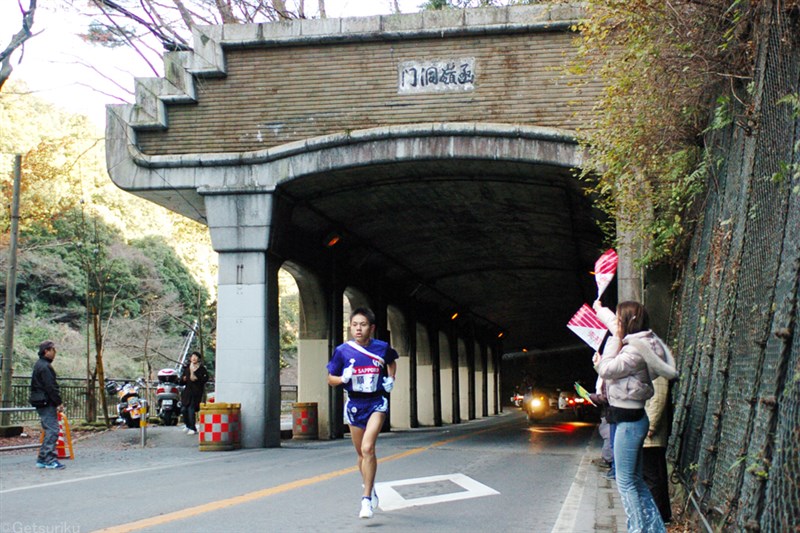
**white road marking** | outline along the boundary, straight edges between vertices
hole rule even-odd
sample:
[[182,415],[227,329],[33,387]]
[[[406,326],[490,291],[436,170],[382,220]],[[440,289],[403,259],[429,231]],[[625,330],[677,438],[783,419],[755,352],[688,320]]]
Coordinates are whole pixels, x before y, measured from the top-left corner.
[[555,524],[551,533],[570,533],[574,531],[578,512],[585,491],[589,468],[591,462],[590,458],[589,447],[587,447],[577,471],[573,482],[562,506]]
[[[380,509],[388,511],[417,506],[427,505],[500,494],[499,492],[461,473],[376,483],[375,488],[380,500]],[[394,488],[411,485],[420,485],[434,482],[449,481],[464,489],[456,492],[409,499],[405,498]]]
[[[174,464],[170,463],[161,464],[154,466],[143,468],[138,468],[122,471],[109,472],[101,474],[70,479],[43,483],[0,490],[0,494],[4,494],[28,490],[34,490],[45,487],[76,483],[89,480],[93,480],[126,475],[137,473],[157,470],[174,468],[187,463],[184,459]],[[231,457],[235,454],[247,454],[257,450],[238,450],[234,452],[228,452],[218,457],[212,457],[205,459],[193,460],[191,464],[197,464],[227,459]]]

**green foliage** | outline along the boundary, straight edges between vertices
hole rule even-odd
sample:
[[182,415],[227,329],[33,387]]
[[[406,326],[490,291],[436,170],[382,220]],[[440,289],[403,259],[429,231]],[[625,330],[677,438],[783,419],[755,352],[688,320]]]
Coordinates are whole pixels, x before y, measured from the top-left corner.
[[[106,176],[103,140],[84,117],[72,116],[30,95],[22,85],[8,82],[0,96],[0,152],[7,155],[0,156],[0,193],[8,205],[11,198],[13,153],[23,154],[17,284],[14,372],[18,374],[35,362],[35,346],[45,338],[51,338],[65,348],[59,351],[58,372],[66,376],[85,376],[88,368],[93,368],[95,343],[91,326],[87,334],[87,304],[99,314],[107,375],[130,377],[175,364],[172,360],[180,354],[181,332],[201,313],[205,358],[213,364],[214,306],[208,307],[209,289],[213,282],[215,259],[205,227],[118,189]],[[8,210],[0,208],[0,271],[5,271],[7,263]],[[5,283],[0,288],[0,300],[4,299]],[[192,276],[197,272],[206,286]]]
[[706,130],[706,132],[722,130],[733,124],[733,119],[731,105],[731,99],[729,95],[721,95],[716,101],[717,105],[713,111],[713,117],[711,123]]
[[287,361],[296,358],[297,354],[297,341],[299,334],[299,292],[295,282],[289,273],[281,269],[279,272],[279,304],[280,322],[279,326],[280,338],[280,346],[281,368],[289,366]]
[[[702,193],[710,169],[702,148],[705,125],[713,104],[711,95],[722,94],[727,87],[738,88],[749,75],[752,63],[749,31],[753,16],[748,4],[719,0],[701,3],[683,1],[666,3],[649,0],[590,0],[586,3],[587,17],[577,28],[579,52],[571,67],[573,74],[599,73],[606,87],[597,107],[595,120],[582,134],[582,142],[588,149],[590,157],[582,173],[601,209],[617,220],[618,230],[632,233],[651,248],[642,262],[649,264],[671,260],[679,263],[686,243],[682,236],[691,234],[693,205]],[[740,96],[732,94],[718,100],[710,129],[724,128],[735,120],[731,113],[731,100]]]
[[189,323],[198,317],[197,303],[204,303],[208,301],[209,297],[208,291],[197,282],[173,249],[163,236],[152,235],[131,241],[131,246],[139,250],[152,261],[165,290],[177,293],[179,302],[186,311],[186,319]]
[[777,105],[789,105],[792,109],[792,118],[796,119],[800,117],[800,93],[790,93],[777,101]]

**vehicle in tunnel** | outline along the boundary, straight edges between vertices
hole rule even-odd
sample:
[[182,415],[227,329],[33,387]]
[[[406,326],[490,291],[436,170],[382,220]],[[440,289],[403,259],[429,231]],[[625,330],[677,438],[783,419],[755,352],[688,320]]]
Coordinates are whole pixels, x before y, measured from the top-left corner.
[[530,389],[524,394],[521,407],[526,413],[528,421],[532,422],[543,419],[554,411],[553,404],[553,394],[543,389]]
[[524,398],[523,394],[519,392],[515,392],[511,397],[510,399],[513,405],[517,407],[522,407],[522,403]]
[[559,392],[558,401],[558,410],[561,412],[571,413],[576,420],[580,421],[586,418],[587,411],[591,406],[585,399],[577,395],[575,392],[563,390]]

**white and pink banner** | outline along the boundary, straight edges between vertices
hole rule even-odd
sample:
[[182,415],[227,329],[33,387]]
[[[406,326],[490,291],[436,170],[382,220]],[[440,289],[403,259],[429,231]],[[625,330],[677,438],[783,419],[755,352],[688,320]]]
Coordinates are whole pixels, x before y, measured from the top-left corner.
[[567,327],[571,330],[596,351],[599,350],[608,330],[598,317],[593,309],[585,303],[568,322]]
[[597,299],[599,300],[602,294],[605,290],[612,280],[616,272],[618,264],[618,256],[614,249],[609,249],[599,257],[595,264],[595,268],[594,272],[598,289]]

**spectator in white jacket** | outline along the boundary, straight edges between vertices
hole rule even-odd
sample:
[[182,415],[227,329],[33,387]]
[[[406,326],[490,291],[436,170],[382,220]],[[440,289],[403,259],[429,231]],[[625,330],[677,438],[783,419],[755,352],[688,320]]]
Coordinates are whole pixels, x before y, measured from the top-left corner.
[[627,528],[629,533],[661,533],[666,531],[665,525],[651,493],[643,479],[643,443],[649,430],[649,420],[645,411],[645,403],[654,393],[652,380],[658,376],[663,376],[669,380],[678,376],[671,352],[664,342],[649,329],[649,318],[646,310],[642,304],[630,301],[619,303],[616,315],[598,302],[593,305],[599,317],[613,335],[607,341],[601,357],[595,357],[595,369],[607,385],[609,422],[617,424],[613,446],[616,482],[627,517]]

